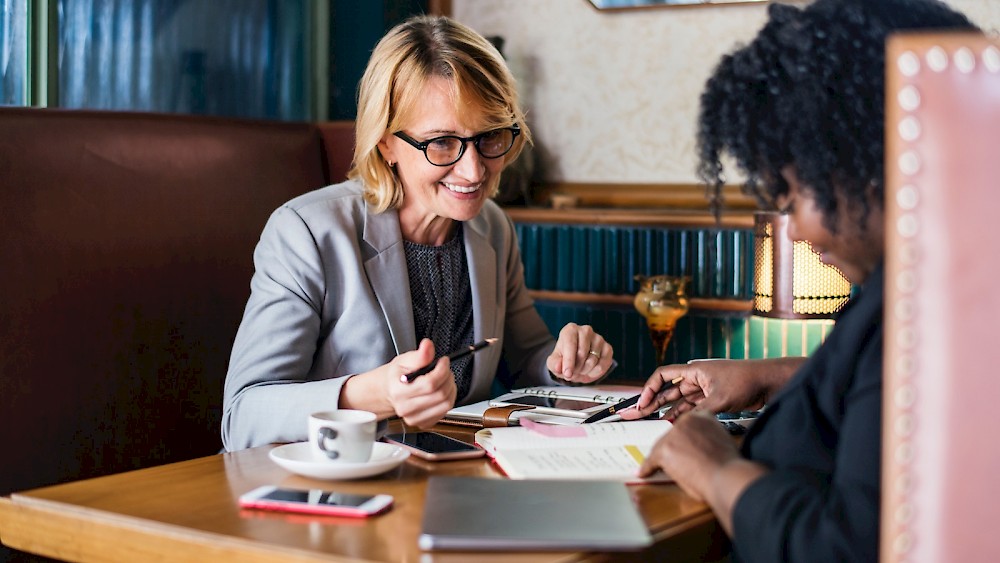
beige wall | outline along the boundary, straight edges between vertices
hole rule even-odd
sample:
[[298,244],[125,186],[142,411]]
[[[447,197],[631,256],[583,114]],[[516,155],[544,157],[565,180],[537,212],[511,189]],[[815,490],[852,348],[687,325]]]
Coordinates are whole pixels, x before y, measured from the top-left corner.
[[[454,17],[486,35],[501,35],[506,41],[504,52],[519,82],[536,140],[538,153],[545,164],[545,179],[552,182],[641,183],[697,183],[695,172],[695,124],[700,91],[717,60],[739,42],[750,40],[766,19],[766,7],[762,5],[646,9],[620,12],[598,12],[585,0],[452,0]],[[948,4],[966,13],[976,23],[992,31],[1000,27],[1000,0],[947,0]]]

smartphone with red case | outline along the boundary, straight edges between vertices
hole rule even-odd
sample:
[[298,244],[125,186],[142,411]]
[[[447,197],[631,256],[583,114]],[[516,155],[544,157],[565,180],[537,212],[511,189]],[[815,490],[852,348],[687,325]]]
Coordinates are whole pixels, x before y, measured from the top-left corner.
[[335,516],[363,518],[385,511],[393,504],[393,496],[382,494],[373,495],[341,493],[317,489],[303,490],[279,488],[274,486],[262,486],[240,496],[239,503],[241,507],[279,511]]

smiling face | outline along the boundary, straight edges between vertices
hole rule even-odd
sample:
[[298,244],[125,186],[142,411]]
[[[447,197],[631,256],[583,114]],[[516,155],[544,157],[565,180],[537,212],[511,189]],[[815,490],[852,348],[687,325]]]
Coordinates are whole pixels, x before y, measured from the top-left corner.
[[[447,241],[454,229],[456,221],[467,221],[478,215],[497,182],[504,166],[504,158],[484,159],[472,143],[468,143],[461,158],[450,166],[435,166],[428,161],[423,152],[387,131],[378,146],[385,160],[395,163],[395,171],[403,189],[404,197],[403,204],[399,211],[400,223],[404,239],[422,244],[439,245]],[[475,127],[479,113],[469,110],[460,115],[454,101],[451,83],[442,77],[429,79],[411,112],[402,132],[419,142],[446,135],[468,137],[483,132]]]
[[789,216],[788,235],[794,241],[808,241],[824,263],[835,266],[854,284],[861,284],[876,267],[882,263],[884,255],[884,217],[881,204],[877,202],[870,202],[869,211],[862,228],[859,224],[862,210],[858,204],[839,197],[837,201],[836,234],[825,226],[823,214],[816,205],[808,187],[801,183],[792,166],[786,166],[782,171],[782,176],[789,187],[787,194],[777,197],[776,206]]

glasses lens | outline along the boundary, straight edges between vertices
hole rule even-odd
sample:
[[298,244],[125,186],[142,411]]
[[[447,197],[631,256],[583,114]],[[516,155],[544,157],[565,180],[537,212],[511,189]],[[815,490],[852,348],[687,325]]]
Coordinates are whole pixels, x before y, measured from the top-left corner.
[[514,135],[512,129],[498,129],[482,134],[477,144],[477,147],[481,155],[488,158],[495,158],[505,155],[511,148],[514,141]]
[[446,136],[432,139],[427,142],[426,154],[429,161],[436,165],[445,165],[453,163],[457,160],[462,149],[462,140],[456,137]]

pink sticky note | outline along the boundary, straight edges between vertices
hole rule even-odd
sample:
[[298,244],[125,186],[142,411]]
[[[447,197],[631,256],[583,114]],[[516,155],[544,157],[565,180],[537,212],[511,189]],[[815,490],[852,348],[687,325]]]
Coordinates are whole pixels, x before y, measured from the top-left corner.
[[520,425],[533,432],[549,437],[559,438],[580,437],[587,437],[585,429],[579,426],[573,426],[546,424],[535,421],[527,417],[522,417],[519,421]]

